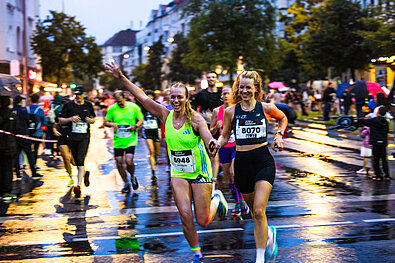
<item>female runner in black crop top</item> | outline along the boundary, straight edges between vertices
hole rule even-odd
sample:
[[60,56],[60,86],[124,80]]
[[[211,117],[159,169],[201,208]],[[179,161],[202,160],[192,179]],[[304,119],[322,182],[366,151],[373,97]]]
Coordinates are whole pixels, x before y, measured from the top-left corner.
[[227,108],[224,114],[224,128],[216,146],[218,148],[222,147],[226,144],[233,128],[236,139],[235,174],[235,183],[241,192],[253,215],[254,223],[254,233],[257,250],[257,263],[264,262],[265,248],[268,252],[270,257],[274,257],[277,252],[276,235],[275,227],[270,227],[269,232],[266,214],[266,207],[273,184],[275,175],[275,164],[273,158],[268,149],[267,132],[268,120],[272,117],[278,120],[278,130],[275,136],[273,145],[276,150],[282,150],[284,146],[284,142],[282,138],[283,132],[286,128],[287,124],[287,119],[284,113],[278,109],[274,104],[260,102],[262,95],[262,88],[261,79],[258,73],[254,71],[244,71],[238,75],[233,85],[231,95],[234,105]]

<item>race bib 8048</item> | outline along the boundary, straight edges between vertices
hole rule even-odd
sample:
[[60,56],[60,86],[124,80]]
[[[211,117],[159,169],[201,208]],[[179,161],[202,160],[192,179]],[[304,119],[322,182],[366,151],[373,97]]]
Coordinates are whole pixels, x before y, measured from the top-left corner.
[[196,168],[194,154],[192,150],[176,151],[170,150],[171,165],[173,170],[177,172],[189,173],[193,173],[196,172]]
[[237,139],[238,139],[261,138],[266,136],[266,124],[264,120],[265,119],[259,120],[246,120],[238,119],[236,123],[236,129],[235,134]]

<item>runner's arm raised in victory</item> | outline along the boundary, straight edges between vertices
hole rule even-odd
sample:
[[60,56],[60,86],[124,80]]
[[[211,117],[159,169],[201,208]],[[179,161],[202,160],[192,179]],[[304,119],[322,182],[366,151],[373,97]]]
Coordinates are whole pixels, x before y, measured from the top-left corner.
[[124,76],[120,70],[113,61],[106,64],[106,71],[113,75],[113,76],[121,81],[121,82],[131,93],[140,103],[142,103],[143,107],[150,112],[153,116],[157,117],[164,123],[165,123],[167,116],[170,111],[165,107],[149,98],[140,88],[131,82],[128,78]]

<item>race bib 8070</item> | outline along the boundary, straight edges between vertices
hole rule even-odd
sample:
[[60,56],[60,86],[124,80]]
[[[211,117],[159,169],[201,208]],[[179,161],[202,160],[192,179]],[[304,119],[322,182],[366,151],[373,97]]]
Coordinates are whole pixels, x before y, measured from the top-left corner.
[[266,124],[264,120],[265,119],[259,120],[244,120],[238,119],[236,122],[236,127],[235,134],[237,139],[238,139],[261,138],[266,136]]

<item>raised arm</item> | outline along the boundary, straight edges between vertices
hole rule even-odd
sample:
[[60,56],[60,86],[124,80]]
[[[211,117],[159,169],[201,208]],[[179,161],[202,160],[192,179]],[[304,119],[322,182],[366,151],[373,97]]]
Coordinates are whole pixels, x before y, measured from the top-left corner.
[[131,93],[143,106],[146,110],[150,112],[153,116],[158,117],[164,123],[165,123],[169,110],[165,107],[149,98],[141,89],[130,81],[127,77],[123,75],[120,69],[116,66],[114,62],[109,62],[111,63],[106,63],[106,71],[113,75],[113,76],[121,81],[121,82]]

